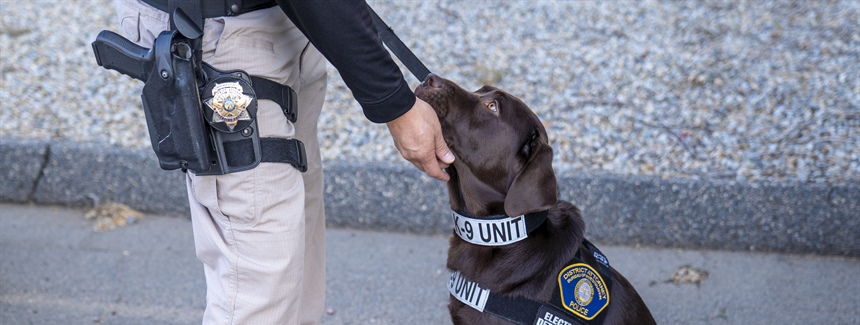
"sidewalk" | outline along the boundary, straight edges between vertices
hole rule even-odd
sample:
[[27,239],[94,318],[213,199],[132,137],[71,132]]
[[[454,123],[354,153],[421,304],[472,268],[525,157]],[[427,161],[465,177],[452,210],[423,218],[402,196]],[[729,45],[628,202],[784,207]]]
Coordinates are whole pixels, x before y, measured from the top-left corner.
[[[194,255],[190,222],[184,218],[149,215],[137,224],[102,233],[94,232],[82,210],[25,205],[0,204],[0,324],[199,324],[205,297],[202,267]],[[694,250],[657,249],[599,245],[616,269],[625,274],[641,294],[660,324],[860,324],[860,259],[852,258]],[[448,324],[445,260],[447,237],[330,229],[327,236],[328,267],[327,306],[332,313],[323,317],[325,324]],[[669,279],[684,265],[707,272],[707,277],[698,284],[676,284]]]

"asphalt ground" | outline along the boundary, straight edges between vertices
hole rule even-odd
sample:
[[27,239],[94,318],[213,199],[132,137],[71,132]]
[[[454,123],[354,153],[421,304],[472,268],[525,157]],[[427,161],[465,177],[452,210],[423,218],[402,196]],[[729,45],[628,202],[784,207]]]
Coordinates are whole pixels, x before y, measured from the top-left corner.
[[[205,296],[202,265],[195,257],[190,222],[187,218],[170,215],[147,215],[137,223],[105,232],[96,232],[82,209],[0,203],[0,324],[192,324],[200,322]],[[614,267],[624,274],[637,289],[660,324],[860,324],[860,258],[845,257],[703,250],[664,249],[609,245],[597,242]],[[448,324],[445,258],[448,236],[377,232],[330,227],[327,236],[327,312],[323,319],[324,324]],[[690,277],[678,277],[677,271],[691,270]]]

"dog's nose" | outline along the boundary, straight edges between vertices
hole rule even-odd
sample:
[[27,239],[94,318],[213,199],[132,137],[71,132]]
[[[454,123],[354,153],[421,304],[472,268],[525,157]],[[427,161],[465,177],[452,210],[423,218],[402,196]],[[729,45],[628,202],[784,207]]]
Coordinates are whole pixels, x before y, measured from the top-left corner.
[[428,87],[437,88],[441,88],[443,84],[441,77],[439,77],[431,73],[427,77],[424,81],[424,84]]

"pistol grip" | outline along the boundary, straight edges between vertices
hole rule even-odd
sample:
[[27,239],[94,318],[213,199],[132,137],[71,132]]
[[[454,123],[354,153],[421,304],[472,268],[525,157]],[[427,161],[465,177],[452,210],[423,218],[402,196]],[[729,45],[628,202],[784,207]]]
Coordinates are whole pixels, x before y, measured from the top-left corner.
[[102,30],[98,35],[96,39],[92,44],[93,50],[98,64],[105,68],[117,71],[121,73],[142,81],[146,81],[149,75],[153,59],[153,55],[149,49],[139,46],[118,34],[107,30]]

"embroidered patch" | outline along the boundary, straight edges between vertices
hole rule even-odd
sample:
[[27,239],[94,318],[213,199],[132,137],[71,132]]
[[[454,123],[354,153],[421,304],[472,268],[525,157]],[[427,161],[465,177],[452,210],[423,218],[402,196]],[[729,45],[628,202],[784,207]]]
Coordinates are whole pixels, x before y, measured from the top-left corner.
[[528,232],[524,216],[512,217],[497,219],[478,219],[466,217],[455,212],[452,214],[454,223],[454,232],[462,239],[470,243],[485,246],[498,246],[505,245],[517,242],[528,237]]
[[472,282],[461,276],[460,272],[453,272],[451,275],[448,286],[450,294],[463,303],[470,306],[479,311],[483,312],[490,294],[489,289],[482,289],[477,283]]
[[561,301],[565,309],[586,320],[592,320],[602,311],[608,306],[610,297],[606,283],[599,274],[589,265],[582,263],[576,263],[568,266],[561,271],[558,278],[560,289]]

